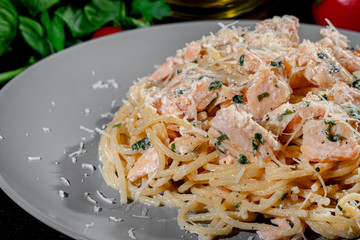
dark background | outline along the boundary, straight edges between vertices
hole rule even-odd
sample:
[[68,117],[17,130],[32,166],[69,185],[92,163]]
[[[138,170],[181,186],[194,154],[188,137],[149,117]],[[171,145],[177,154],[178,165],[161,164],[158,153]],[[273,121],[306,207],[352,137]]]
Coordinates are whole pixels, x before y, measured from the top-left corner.
[[[0,189],[0,233],[1,239],[40,239],[38,240],[47,239],[70,239],[69,237],[49,227],[32,216],[25,211],[14,202]],[[251,13],[246,14],[239,17],[236,19],[259,19],[268,18],[277,15],[281,16],[286,14],[295,16],[299,18],[301,23],[314,23],[314,22],[311,12],[311,8],[313,0],[280,0],[265,7],[258,9]],[[161,23],[176,22],[181,20],[169,18]],[[0,84],[0,90],[4,85],[6,84]]]

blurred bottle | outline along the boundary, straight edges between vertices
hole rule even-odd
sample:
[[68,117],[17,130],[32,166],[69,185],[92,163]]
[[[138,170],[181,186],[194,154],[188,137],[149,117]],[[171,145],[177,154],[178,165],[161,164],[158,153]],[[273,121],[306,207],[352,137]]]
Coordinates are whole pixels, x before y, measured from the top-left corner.
[[166,3],[170,5],[170,6],[173,11],[172,17],[177,18],[193,20],[204,19],[222,19],[233,18],[246,13],[250,12],[263,5],[273,0],[165,0]]

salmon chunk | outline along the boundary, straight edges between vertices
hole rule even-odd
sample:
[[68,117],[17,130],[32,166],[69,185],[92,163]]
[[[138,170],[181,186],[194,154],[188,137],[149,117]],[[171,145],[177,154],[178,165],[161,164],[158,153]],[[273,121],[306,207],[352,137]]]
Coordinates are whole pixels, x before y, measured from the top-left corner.
[[265,115],[262,119],[260,123],[263,127],[270,131],[274,134],[278,136],[281,135],[291,121],[297,116],[297,112],[301,105],[301,102],[300,104],[296,104],[284,103],[272,111]]
[[345,123],[336,121],[314,120],[308,120],[303,127],[303,145],[301,146],[301,150],[304,155],[304,157],[310,161],[319,162],[327,162],[336,161],[353,160],[358,156],[360,148],[355,138],[355,135],[350,127]]
[[200,53],[201,49],[201,46],[197,43],[195,42],[191,42],[188,46],[186,51],[184,57],[185,62],[190,62],[195,61],[198,57]]
[[256,25],[255,30],[247,33],[244,37],[248,42],[250,46],[261,48],[268,48],[274,50],[280,50],[286,48],[294,48],[298,47],[299,43],[298,29],[299,25],[299,21],[296,17],[286,15],[282,17],[275,16],[271,19],[264,20]]
[[[290,238],[291,237],[286,236],[282,236],[277,233],[277,232],[269,230],[263,230],[261,231],[257,231],[258,236],[262,239],[269,240],[286,240]],[[276,218],[271,220],[272,223],[277,225],[279,228],[284,229],[290,229],[292,223],[288,220],[286,218],[282,218],[278,217]]]
[[182,155],[189,153],[195,150],[200,146],[204,139],[190,135],[187,134],[180,137],[175,138],[171,144],[170,143],[170,148],[175,152],[179,153]]
[[270,69],[270,68],[262,65],[256,73],[252,75],[253,81],[252,85],[249,88],[246,95],[251,113],[254,115],[255,119],[260,119],[267,113],[271,111],[277,107],[281,104],[289,100],[291,92],[291,90],[288,83],[279,80],[279,79]]
[[139,158],[135,163],[128,173],[127,178],[132,182],[136,180],[141,177],[154,172],[158,169],[160,164],[158,155],[154,147],[151,148],[147,149]]
[[154,96],[153,102],[153,106],[159,110],[161,114],[173,114],[179,117],[186,117],[193,120],[196,116],[198,111],[202,111],[216,98],[217,94],[222,88],[222,83],[218,81],[215,81],[212,72],[199,68],[196,64],[192,64],[176,76],[160,91]]
[[238,158],[241,154],[244,155],[249,159],[271,160],[270,154],[274,154],[281,148],[281,144],[275,140],[271,133],[269,132],[252,119],[250,115],[243,111],[237,111],[235,105],[230,106],[219,110],[214,118],[210,122],[210,128],[208,132],[210,139],[210,143],[216,147],[220,152],[229,152],[232,156]]
[[308,81],[317,86],[328,88],[331,87],[338,82],[344,82],[348,84],[352,83],[352,77],[350,73],[338,62],[329,49],[324,47],[317,43],[313,43],[308,41],[304,41],[298,48],[297,62],[298,66],[304,68],[304,76]]
[[150,75],[148,79],[152,81],[157,80],[163,80],[172,75],[174,71],[173,67],[178,64],[182,64],[183,62],[183,60],[182,59],[174,58],[169,58],[165,63],[158,68],[155,72]]

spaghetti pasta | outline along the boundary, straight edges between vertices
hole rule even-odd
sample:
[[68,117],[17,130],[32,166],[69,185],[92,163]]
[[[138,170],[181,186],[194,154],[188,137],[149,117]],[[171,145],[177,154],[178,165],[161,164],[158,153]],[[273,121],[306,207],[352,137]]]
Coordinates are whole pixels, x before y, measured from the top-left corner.
[[290,16],[282,16],[260,22],[252,31],[232,25],[222,27],[217,34],[212,34],[189,44],[171,57],[150,76],[141,78],[128,92],[128,98],[104,131],[99,144],[99,155],[103,166],[102,171],[105,182],[120,192],[121,203],[126,204],[131,199],[156,206],[163,205],[180,209],[177,218],[180,228],[198,234],[200,239],[211,239],[217,236],[230,234],[235,229],[254,231],[263,239],[288,239],[292,237],[303,238],[309,230],[328,238],[355,238],[360,236],[360,140],[359,136],[360,110],[360,48],[350,49],[345,37],[331,26],[320,31],[324,38],[316,42],[304,41],[299,43],[297,18]]

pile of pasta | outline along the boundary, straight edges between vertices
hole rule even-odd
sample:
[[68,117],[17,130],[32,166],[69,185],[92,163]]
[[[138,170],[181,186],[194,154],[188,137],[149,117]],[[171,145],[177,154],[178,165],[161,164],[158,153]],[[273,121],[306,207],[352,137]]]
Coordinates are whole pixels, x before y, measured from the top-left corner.
[[339,33],[332,25],[320,30],[323,38],[315,43],[305,39],[300,43],[298,32],[299,22],[297,18],[288,15],[260,21],[252,31],[235,25],[222,26],[218,32],[188,44],[171,57],[151,75],[141,78],[129,90],[126,100],[102,135],[99,146],[99,156],[103,165],[102,172],[107,185],[120,191],[121,204],[126,204],[129,199],[156,206],[167,206],[179,209],[177,218],[180,228],[196,234],[202,239],[212,239],[217,236],[232,234],[236,229],[254,231],[263,239],[300,239],[316,233],[330,239],[343,238],[356,238],[360,236],[360,137],[359,131],[360,109],[360,49],[349,46],[346,36]]

